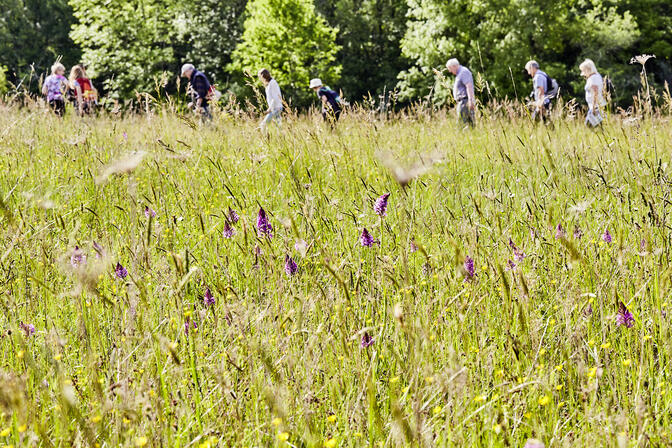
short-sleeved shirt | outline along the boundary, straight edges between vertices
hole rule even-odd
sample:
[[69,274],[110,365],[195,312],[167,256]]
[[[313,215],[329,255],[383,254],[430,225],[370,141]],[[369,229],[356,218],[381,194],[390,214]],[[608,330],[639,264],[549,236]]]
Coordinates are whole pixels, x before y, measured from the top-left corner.
[[592,88],[593,86],[597,87],[598,95],[597,102],[599,106],[604,106],[606,102],[603,96],[603,80],[602,76],[598,73],[594,73],[586,80],[585,91],[585,95],[586,101],[591,109],[594,103],[594,93]]
[[[318,90],[317,94],[319,98],[326,97],[327,101],[331,107],[334,112],[339,111],[341,107],[337,99],[336,93],[332,90],[325,87],[323,87]],[[323,112],[325,109],[323,105]]]
[[453,95],[456,101],[460,101],[464,100],[468,98],[467,85],[469,84],[473,84],[473,78],[472,74],[470,70],[463,66],[459,66],[453,86]]
[[539,100],[539,95],[538,88],[541,87],[543,88],[544,96],[548,95],[553,86],[548,86],[548,75],[544,72],[538,69],[533,78],[533,86],[534,96],[535,100]]
[[47,101],[51,101],[61,99],[63,99],[63,94],[64,88],[67,83],[67,79],[61,75],[52,74],[45,79],[44,84],[47,90]]

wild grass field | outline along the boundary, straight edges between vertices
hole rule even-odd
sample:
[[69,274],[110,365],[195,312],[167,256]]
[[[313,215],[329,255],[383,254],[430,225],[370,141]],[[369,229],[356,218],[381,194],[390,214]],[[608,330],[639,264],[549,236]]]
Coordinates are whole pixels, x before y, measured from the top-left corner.
[[[547,447],[672,445],[670,297],[670,146],[672,127],[666,118],[624,121],[613,116],[600,131],[587,130],[579,119],[558,120],[552,129],[520,119],[482,119],[475,129],[464,131],[442,114],[384,120],[364,114],[346,116],[334,132],[313,118],[287,119],[265,139],[253,120],[219,116],[212,125],[202,126],[171,114],[82,120],[0,109],[0,295],[3,309],[0,345],[0,446],[274,447],[521,446],[535,438]],[[386,211],[379,197],[389,192]]]

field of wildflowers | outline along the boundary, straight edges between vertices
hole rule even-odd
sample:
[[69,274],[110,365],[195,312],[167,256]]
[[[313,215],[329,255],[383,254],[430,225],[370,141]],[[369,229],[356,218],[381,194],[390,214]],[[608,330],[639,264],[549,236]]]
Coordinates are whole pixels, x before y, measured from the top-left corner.
[[357,447],[424,446],[668,446],[672,443],[670,297],[670,211],[672,187],[669,164],[672,127],[663,119],[624,122],[614,117],[597,133],[584,128],[580,121],[558,121],[552,129],[519,120],[485,120],[466,133],[443,115],[380,121],[369,115],[347,116],[333,132],[311,118],[290,119],[264,139],[253,121],[220,117],[206,127],[171,114],[117,119],[60,120],[45,114],[4,110],[0,112],[0,294],[3,309],[0,360],[0,446],[240,446]]

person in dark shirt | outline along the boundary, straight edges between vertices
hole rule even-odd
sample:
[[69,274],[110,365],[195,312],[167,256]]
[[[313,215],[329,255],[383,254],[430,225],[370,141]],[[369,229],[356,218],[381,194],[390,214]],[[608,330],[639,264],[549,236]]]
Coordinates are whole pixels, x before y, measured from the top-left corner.
[[208,98],[211,90],[211,85],[205,74],[199,71],[191,64],[187,63],[182,66],[181,76],[189,79],[189,91],[193,100],[188,105],[189,108],[193,108],[196,113],[209,120],[213,118],[209,110]]
[[342,107],[337,93],[334,91],[324,86],[321,80],[316,78],[310,81],[310,88],[315,91],[322,104],[322,115],[325,121],[329,121],[332,125],[339,120],[342,111]]

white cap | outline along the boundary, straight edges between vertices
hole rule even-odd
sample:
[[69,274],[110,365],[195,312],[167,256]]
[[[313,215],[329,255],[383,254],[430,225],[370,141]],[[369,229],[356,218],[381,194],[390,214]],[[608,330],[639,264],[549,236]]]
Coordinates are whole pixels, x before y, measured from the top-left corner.
[[310,80],[310,88],[312,89],[317,87],[321,87],[323,85],[321,80],[319,78],[315,78]]
[[181,76],[184,76],[185,72],[189,71],[190,70],[195,70],[195,68],[193,64],[187,63],[182,66],[181,72]]

